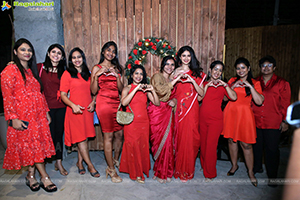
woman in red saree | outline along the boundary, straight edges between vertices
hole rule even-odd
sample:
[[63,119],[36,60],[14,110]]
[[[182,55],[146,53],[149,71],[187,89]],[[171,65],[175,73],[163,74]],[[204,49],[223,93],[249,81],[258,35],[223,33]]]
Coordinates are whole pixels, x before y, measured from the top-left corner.
[[200,66],[200,62],[196,58],[194,51],[190,46],[183,46],[178,50],[176,61],[179,67],[175,69],[174,74],[175,78],[181,74],[181,82],[176,84],[176,96],[178,104],[177,108],[178,118],[178,133],[176,149],[175,156],[175,169],[174,178],[180,178],[181,182],[186,182],[194,177],[195,164],[196,156],[197,156],[200,144],[199,121],[199,104],[197,100],[198,95],[202,96],[203,94],[202,84],[205,79],[205,74]]
[[171,182],[174,170],[174,150],[176,141],[177,124],[176,107],[177,101],[175,97],[175,89],[172,88],[181,77],[181,75],[172,81],[171,82],[170,76],[173,72],[175,68],[175,59],[171,56],[167,56],[162,59],[161,65],[160,72],[153,75],[151,79],[151,83],[155,90],[159,98],[160,102],[160,106],[155,106],[151,101],[148,108],[148,112],[150,125],[150,141],[152,146],[151,148],[155,162],[153,169],[154,173],[153,179],[159,180],[157,181],[161,183]]

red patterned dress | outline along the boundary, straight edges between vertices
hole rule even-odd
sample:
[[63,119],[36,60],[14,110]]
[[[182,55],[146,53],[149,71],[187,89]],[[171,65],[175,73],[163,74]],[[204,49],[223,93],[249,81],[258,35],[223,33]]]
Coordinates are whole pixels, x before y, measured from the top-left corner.
[[[184,181],[190,180],[194,177],[195,163],[196,158],[200,145],[199,120],[199,104],[197,98],[198,94],[194,87],[191,83],[182,83],[180,82],[176,84],[177,111],[178,113],[178,133],[176,150],[175,155],[175,168],[174,177],[179,178]],[[201,76],[202,78],[192,76],[192,70],[185,73],[188,74],[195,80],[198,85],[201,85],[206,75],[202,71]]]
[[26,79],[25,83],[22,76],[18,68],[15,64],[10,64],[1,72],[1,88],[3,97],[5,120],[19,119],[29,122],[28,128],[22,131],[14,129],[13,127],[8,127],[7,134],[7,148],[5,154],[3,165],[3,169],[21,169],[21,166],[33,165],[35,163],[42,163],[47,156],[49,158],[53,155],[55,155],[55,151],[50,133],[48,121],[45,113],[49,111],[44,95],[40,91],[40,85],[33,75],[30,69],[24,69]]

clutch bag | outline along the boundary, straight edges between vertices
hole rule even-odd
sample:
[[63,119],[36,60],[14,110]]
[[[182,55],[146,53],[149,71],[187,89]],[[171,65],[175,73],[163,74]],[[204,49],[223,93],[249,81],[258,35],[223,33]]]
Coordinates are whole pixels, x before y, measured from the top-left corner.
[[119,124],[126,125],[130,124],[133,120],[134,119],[134,115],[132,110],[129,104],[128,105],[129,108],[131,112],[119,111],[120,107],[121,109],[121,104],[120,102],[116,116],[116,119]]

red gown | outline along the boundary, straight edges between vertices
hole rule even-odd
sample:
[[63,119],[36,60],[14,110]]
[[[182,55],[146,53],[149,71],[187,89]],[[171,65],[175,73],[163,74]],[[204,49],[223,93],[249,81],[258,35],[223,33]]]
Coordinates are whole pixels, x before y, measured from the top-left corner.
[[[101,128],[103,133],[109,133],[121,130],[123,129],[123,126],[117,123],[116,119],[116,115],[118,107],[120,103],[119,94],[118,90],[116,77],[110,74],[105,73],[99,77],[98,81],[99,89],[96,101],[96,112],[100,122]],[[103,68],[99,65],[96,65],[100,68]]]
[[[252,95],[246,96],[245,88],[237,87],[233,89],[237,95],[237,101],[229,101],[229,102],[224,110],[224,124],[222,136],[223,134],[225,138],[232,138],[234,142],[241,141],[248,144],[256,144],[256,129],[254,116],[253,112],[251,108]],[[262,89],[259,81],[252,79],[254,87],[258,93],[262,94]],[[230,85],[234,82],[236,78],[234,77],[229,80],[228,84]]]
[[[222,86],[217,87],[217,88],[210,86],[207,90],[202,102],[200,109],[200,134],[201,138],[200,149],[200,159],[203,170],[204,177],[209,178],[215,178],[217,175],[216,165],[217,159],[217,149],[219,137],[223,129],[223,113],[221,107],[222,102],[225,95],[229,98],[226,89]],[[207,83],[209,82],[204,82],[204,87]]]
[[18,119],[30,122],[29,123],[28,128],[22,131],[17,130],[9,126],[7,130],[7,148],[5,154],[3,165],[3,169],[15,169],[19,170],[23,166],[33,165],[35,163],[42,163],[47,156],[49,158],[53,155],[55,155],[55,151],[49,128],[49,126],[46,114],[49,110],[44,96],[40,92],[40,85],[33,75],[30,69],[24,69],[26,79],[25,83],[19,70],[15,64],[10,64],[1,72],[1,88],[3,97],[5,120]]
[[[147,94],[141,91],[137,91],[130,103],[130,107],[132,108],[134,115],[134,119],[132,123],[124,126],[124,140],[121,158],[120,165],[120,172],[130,173],[128,174],[132,180],[136,180],[137,177],[142,177],[142,180],[145,180],[143,173],[145,173],[148,178],[149,176],[149,171],[151,167],[150,163],[149,144],[149,120],[147,112]],[[129,93],[138,85],[131,84],[131,88]],[[130,112],[128,106],[127,107],[127,112]]]
[[[183,180],[188,180],[193,178],[194,174],[195,166],[195,162],[198,152],[200,144],[199,121],[199,104],[197,100],[197,93],[194,87],[191,83],[182,83],[180,82],[176,84],[177,109],[178,115],[178,130],[177,145],[175,155],[175,170],[174,177]],[[206,75],[202,71],[201,76],[203,78],[196,78],[192,75],[192,71],[189,70],[187,73],[195,80],[198,85],[201,85]]]
[[69,99],[74,103],[86,108],[82,110],[83,114],[74,114],[71,107],[68,106],[66,110],[65,123],[65,145],[70,146],[75,143],[81,142],[85,140],[89,137],[95,137],[95,131],[93,123],[93,113],[87,110],[88,105],[92,102],[90,87],[90,77],[87,82],[81,77],[80,73],[77,74],[78,78],[72,78],[69,72],[65,71],[61,78],[60,91],[63,92],[70,93]]

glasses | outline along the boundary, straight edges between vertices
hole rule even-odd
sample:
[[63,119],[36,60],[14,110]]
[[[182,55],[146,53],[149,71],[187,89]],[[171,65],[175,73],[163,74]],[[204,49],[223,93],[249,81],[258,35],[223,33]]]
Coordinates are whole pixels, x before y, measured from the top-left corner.
[[261,64],[261,67],[269,67],[269,68],[273,67],[273,64],[271,63],[267,64]]

